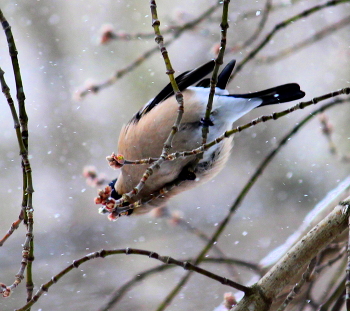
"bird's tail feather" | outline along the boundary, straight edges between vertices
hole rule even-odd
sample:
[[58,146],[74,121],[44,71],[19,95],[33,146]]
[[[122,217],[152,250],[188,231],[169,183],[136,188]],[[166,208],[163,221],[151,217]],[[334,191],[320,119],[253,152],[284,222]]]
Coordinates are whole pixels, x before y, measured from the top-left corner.
[[252,93],[244,94],[238,94],[226,95],[228,96],[238,98],[248,98],[246,99],[255,98],[259,98],[264,101],[257,107],[268,105],[288,102],[302,98],[306,95],[301,89],[300,91],[300,86],[296,83],[289,83],[261,91]]

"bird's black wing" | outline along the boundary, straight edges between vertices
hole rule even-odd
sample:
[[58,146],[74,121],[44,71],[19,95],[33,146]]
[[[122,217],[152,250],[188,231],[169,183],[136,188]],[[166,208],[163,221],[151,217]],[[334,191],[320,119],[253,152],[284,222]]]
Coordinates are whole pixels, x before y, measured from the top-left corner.
[[198,82],[198,84],[196,84],[196,87],[200,87],[209,88],[210,86],[210,78],[205,78]]
[[[227,84],[234,68],[236,61],[237,60],[231,60],[224,68],[220,74],[219,74],[217,82],[216,87],[222,89],[222,90],[226,89]],[[210,86],[210,78],[205,78],[207,79],[203,79],[195,86],[200,87],[209,88]]]
[[218,77],[218,81],[216,85],[216,87],[217,87],[223,90],[226,89],[226,86],[228,82],[232,72],[236,63],[236,60],[233,59],[227,64],[219,75]]
[[[183,91],[190,86],[194,84],[203,78],[213,70],[215,64],[215,60],[211,60],[211,61],[201,66],[190,71],[186,71],[180,75],[175,79],[178,85],[180,91]],[[153,109],[157,105],[168,98],[175,94],[170,83],[160,91],[158,95],[138,112],[134,115],[131,121],[137,122],[141,117],[143,115],[147,113]]]

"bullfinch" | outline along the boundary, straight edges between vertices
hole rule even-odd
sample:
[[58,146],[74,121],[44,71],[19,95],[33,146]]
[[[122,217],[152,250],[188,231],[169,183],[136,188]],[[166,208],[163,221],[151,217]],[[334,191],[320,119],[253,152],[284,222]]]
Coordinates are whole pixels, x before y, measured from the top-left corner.
[[[188,151],[198,148],[202,143],[202,129],[204,124],[209,127],[207,142],[215,139],[226,131],[232,129],[232,123],[253,109],[264,106],[288,102],[302,98],[305,94],[296,83],[285,84],[257,92],[242,94],[231,94],[225,89],[235,64],[235,60],[230,61],[218,76],[212,108],[210,120],[204,119],[210,88],[210,78],[205,78],[214,68],[216,61],[212,60],[201,66],[183,73],[176,78],[178,86],[183,95],[184,103],[184,113],[178,131],[172,141],[171,152],[179,152]],[[147,167],[143,165],[123,165],[120,169],[120,175],[100,195],[96,203],[103,203],[102,213],[109,213],[110,219],[115,219],[122,215],[139,214],[145,213],[156,207],[164,207],[172,196],[201,184],[211,179],[221,171],[227,161],[232,145],[232,136],[214,145],[204,152],[199,162],[195,154],[170,161],[166,160],[161,165],[146,181],[142,189],[135,195],[129,198],[118,207],[113,203],[132,190],[140,181]],[[134,160],[153,158],[157,158],[161,155],[164,144],[171,131],[178,113],[178,104],[172,86],[170,83],[133,116],[127,124],[121,130],[118,143],[118,153],[123,159]],[[113,159],[106,157],[112,163]]]

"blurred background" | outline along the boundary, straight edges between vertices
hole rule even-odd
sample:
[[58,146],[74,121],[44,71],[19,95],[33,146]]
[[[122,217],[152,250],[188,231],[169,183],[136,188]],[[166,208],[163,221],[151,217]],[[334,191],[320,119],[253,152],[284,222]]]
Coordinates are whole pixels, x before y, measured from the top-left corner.
[[[197,237],[179,226],[169,225],[167,220],[146,215],[135,217],[124,217],[113,223],[99,213],[93,201],[97,190],[87,185],[82,173],[85,165],[92,165],[109,179],[117,178],[118,172],[109,168],[105,156],[117,151],[117,141],[120,129],[142,106],[168,83],[163,60],[158,51],[112,86],[77,102],[73,96],[88,83],[102,82],[155,46],[153,37],[127,41],[120,40],[100,45],[101,26],[108,24],[117,32],[134,33],[153,33],[148,1],[73,0],[69,1],[40,0],[36,1],[20,1],[2,0],[1,8],[11,26],[17,44],[29,119],[29,152],[33,171],[35,220],[34,226],[35,244],[34,279],[36,289],[74,260],[94,251],[128,247],[146,249],[183,260],[196,256],[204,245]],[[315,118],[283,148],[255,185],[217,243],[227,256],[257,262],[286,239],[299,225],[305,214],[331,190],[349,174],[349,163],[343,163],[330,153],[327,140],[322,133],[319,119]],[[275,62],[265,63],[264,59],[313,36],[318,32],[346,17],[349,11],[350,2],[324,9],[293,24],[278,32],[264,49],[239,72],[228,88],[231,93],[252,92],[291,82],[298,82],[306,93],[305,101],[349,85],[350,45],[349,24],[323,38]],[[186,222],[210,235],[225,216],[232,203],[258,165],[286,133],[317,107],[309,107],[275,121],[258,125],[234,136],[235,145],[226,168],[211,182],[173,198],[168,206],[171,211],[179,211]],[[35,304],[32,310],[68,310],[96,310],[107,301],[110,294],[136,274],[160,263],[145,257],[119,255],[86,263],[66,276]],[[319,3],[319,1],[272,1],[274,7],[259,38],[251,45],[241,50],[232,48],[243,44],[258,28],[266,1],[239,1],[231,2],[226,62],[234,58],[240,61],[280,22]],[[22,175],[18,147],[10,111],[4,97],[0,97],[0,195],[1,199],[0,236],[4,235],[20,212]],[[220,39],[220,7],[194,29],[187,31],[167,48],[176,74],[194,68],[215,57],[214,50]],[[114,310],[154,310],[185,272],[180,268],[174,268],[145,280],[126,294]],[[224,293],[232,289],[195,274],[167,310],[213,309],[220,304]],[[212,0],[179,1],[158,1],[158,15],[161,22],[161,30],[193,20],[216,2]],[[22,246],[25,238],[25,229],[22,225],[0,249],[0,282],[11,284],[20,266]],[[334,127],[333,139],[342,154],[350,153],[349,104],[328,110],[327,115]],[[15,99],[15,88],[5,35],[0,31],[0,64]],[[25,286],[24,281],[9,299],[0,299],[0,310],[12,310],[25,304]],[[236,125],[243,124],[261,115],[285,109],[295,103],[286,104],[257,110],[239,120]],[[213,272],[226,275],[225,267],[205,264]],[[241,271],[243,282],[251,275]]]

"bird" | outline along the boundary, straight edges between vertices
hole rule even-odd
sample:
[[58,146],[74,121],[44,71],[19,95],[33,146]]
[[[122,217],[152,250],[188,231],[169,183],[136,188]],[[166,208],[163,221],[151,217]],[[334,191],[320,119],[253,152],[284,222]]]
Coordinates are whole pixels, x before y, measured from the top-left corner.
[[[231,94],[225,89],[228,83],[236,62],[232,60],[227,64],[218,76],[212,108],[209,122],[204,119],[210,88],[210,78],[205,77],[213,71],[215,64],[215,60],[211,60],[203,65],[181,74],[175,79],[184,99],[184,112],[178,131],[172,140],[171,152],[180,152],[192,150],[201,146],[202,142],[202,129],[204,125],[209,127],[207,142],[215,139],[226,131],[231,129],[235,121],[252,110],[259,107],[293,101],[303,98],[305,94],[297,83],[289,83],[264,90],[245,94]],[[124,212],[120,214],[116,208],[108,210],[111,218],[115,219],[122,215],[143,214],[155,208],[161,208],[166,206],[170,197],[208,181],[217,175],[223,168],[228,159],[232,145],[232,135],[204,152],[201,159],[196,161],[196,155],[178,158],[172,161],[166,161],[149,177],[141,191],[123,203]],[[132,160],[152,158],[159,158],[162,152],[163,146],[173,126],[178,113],[178,104],[172,87],[169,82],[158,94],[139,110],[121,130],[118,142],[118,153],[124,159]],[[113,202],[120,199],[137,185],[142,177],[147,167],[143,165],[123,165],[117,178],[110,183],[110,189],[107,194]],[[134,202],[145,202],[128,209]],[[95,203],[106,203],[102,198]]]

